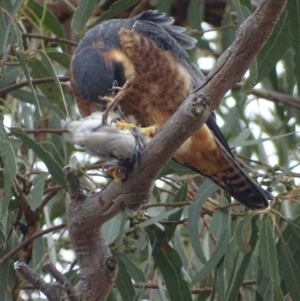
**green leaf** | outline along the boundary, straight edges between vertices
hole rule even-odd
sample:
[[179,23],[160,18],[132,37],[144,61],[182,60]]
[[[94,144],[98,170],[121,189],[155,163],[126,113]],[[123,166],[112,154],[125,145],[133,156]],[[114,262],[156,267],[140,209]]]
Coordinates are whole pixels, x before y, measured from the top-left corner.
[[42,269],[42,265],[44,262],[45,258],[45,254],[47,251],[46,247],[45,246],[45,241],[43,237],[39,237],[35,239],[33,243],[32,258],[30,262],[30,266],[38,273],[40,273]]
[[237,136],[232,140],[231,140],[229,144],[230,148],[234,148],[242,145],[248,138],[251,134],[251,133],[250,129],[246,128],[241,130],[238,136]]
[[225,279],[226,275],[224,263],[224,260],[220,260],[222,261],[216,266],[216,275],[215,286],[216,292],[218,295],[218,299],[221,300],[226,300],[225,294],[226,290],[226,283]]
[[260,237],[260,252],[262,267],[263,272],[266,277],[270,277],[275,283],[279,283],[278,269],[277,262],[277,256],[275,246],[275,240],[273,236],[273,234],[271,222],[269,218],[266,218],[261,224],[259,233]]
[[166,175],[172,174],[176,174],[180,176],[182,175],[191,174],[198,174],[194,171],[193,171],[185,166],[180,164],[173,160],[171,160],[167,162],[167,163],[161,171],[157,177],[158,178],[162,177]]
[[[241,219],[237,226],[235,234],[235,239],[239,248],[239,249],[243,254],[247,254],[248,252],[252,251],[251,246],[250,246],[248,237],[252,236],[251,235],[251,224],[250,223],[252,219],[255,215],[249,215],[242,219]],[[247,227],[245,230],[245,226],[250,226],[250,229]]]
[[199,260],[204,264],[207,262],[200,243],[199,240],[199,232],[198,225],[200,218],[200,213],[205,202],[212,194],[214,192],[219,188],[209,180],[207,180],[198,188],[198,194],[197,198],[190,206],[188,212],[187,224],[189,237],[195,253]]
[[168,244],[168,240],[163,231],[155,226],[150,226],[145,229],[149,237],[153,250],[152,254],[156,265],[163,276],[168,292],[171,301],[192,301],[192,299],[190,291],[186,281],[182,278],[181,273],[182,263],[180,258],[177,252]]
[[[62,119],[66,118],[65,117],[65,116],[58,106],[52,102],[47,99],[44,95],[36,94],[38,101],[41,106],[41,108],[45,109],[47,108],[54,112],[56,114]],[[35,97],[31,91],[27,91],[22,89],[18,90],[12,91],[9,93],[14,97],[24,102],[31,104],[36,105],[36,102]]]
[[[49,70],[41,59],[36,57],[31,57],[29,63],[28,61],[28,65],[31,70],[31,75],[33,79],[51,77]],[[52,103],[58,103],[61,102],[60,92],[57,86],[54,82],[49,82],[41,84],[37,86],[38,88]],[[37,94],[36,92],[36,96],[39,101],[39,99],[37,96]],[[59,101],[58,102],[57,101],[57,97]],[[40,106],[42,105],[39,102]]]
[[90,1],[83,0],[79,0],[77,8],[73,16],[71,23],[71,27],[73,31],[77,34],[79,34],[84,27],[88,21],[91,15],[93,10],[96,6],[97,2],[97,0],[88,0]]
[[118,262],[118,274],[116,280],[116,285],[118,289],[123,301],[132,301],[135,297],[135,291],[132,284],[131,278],[126,269],[126,266],[124,265],[122,261]]
[[47,51],[47,56],[51,59],[55,61],[64,67],[68,70],[69,70],[70,66],[71,58],[68,54],[54,51]]
[[4,301],[13,301],[12,294],[9,290],[9,289],[14,282],[15,280],[15,272],[13,268],[13,262],[9,260],[8,260],[1,265],[0,274],[1,281],[0,282],[1,300]]
[[228,245],[230,241],[230,228],[225,228],[220,239],[216,248],[213,254],[207,262],[203,267],[200,272],[196,274],[192,281],[192,285],[196,284],[198,282],[203,278],[207,277],[212,271],[220,262],[226,251]]
[[118,260],[118,262],[122,262],[124,265],[126,269],[126,270],[132,279],[136,282],[144,282],[146,281],[144,273],[138,268],[137,268],[135,264],[131,261],[129,259],[125,254],[115,251],[114,250],[113,254]]
[[287,289],[290,294],[292,300],[300,300],[300,287],[297,281],[294,280],[299,279],[300,279],[300,271],[298,267],[298,266],[294,260],[292,255],[286,243],[282,237],[279,242],[280,252],[281,257],[280,264],[281,268],[280,269],[280,273]]
[[[180,217],[181,219],[183,208],[175,213],[169,216],[168,221],[170,222],[174,222],[174,224],[170,224],[165,226],[165,233],[166,235],[169,239],[170,240],[175,231],[177,226],[176,221],[180,220]],[[181,202],[186,201],[187,197],[187,185],[183,185],[178,191],[174,198],[174,201],[177,202]]]
[[160,0],[156,1],[156,7],[159,11],[164,12],[168,14],[170,14],[171,9],[172,5],[172,0]]
[[117,214],[112,218],[104,223],[102,226],[102,232],[105,240],[108,245],[115,241],[116,237],[117,238],[120,231],[120,227],[122,222],[122,216],[121,214]]
[[300,4],[298,0],[289,0],[287,3],[288,18],[289,22],[289,26],[292,38],[290,41],[293,48],[295,52],[293,59],[294,63],[294,74],[296,78],[297,83],[298,91],[300,91],[300,42],[299,44],[300,38],[300,30],[299,32],[300,24]]
[[[230,227],[231,220],[229,214],[229,209],[225,209],[227,210],[221,210],[213,214],[210,224],[210,227],[209,231],[217,240],[222,239],[222,237],[224,230],[225,229]],[[223,196],[221,196],[221,200],[220,205],[224,206],[228,204],[227,199]]]
[[[61,38],[65,37],[64,31],[60,21],[57,18],[53,13],[48,10],[45,10],[43,6],[36,2],[32,0],[28,0],[27,7],[33,11],[35,15],[36,16],[37,16],[44,26],[49,29],[52,33]],[[66,46],[62,43],[61,47],[65,47]],[[86,2],[91,2],[89,1],[88,1]]]
[[42,115],[38,99],[33,85],[31,79],[28,66],[27,58],[24,51],[23,43],[21,33],[18,27],[14,25],[14,35],[12,35],[12,39],[15,46],[14,51],[17,58],[20,63],[27,81],[28,81],[30,87],[36,103],[40,115]]
[[[276,295],[276,300],[284,300],[284,297],[280,287],[280,279],[278,267],[278,261],[275,244],[275,238],[273,237],[272,224],[270,218],[266,218],[261,224],[259,233],[260,239],[259,238],[260,244],[260,249],[259,247],[262,270],[264,276],[270,279],[270,286],[271,296],[274,301]],[[266,297],[263,298],[266,300]]]
[[43,173],[34,177],[32,180],[33,187],[31,191],[31,197],[30,206],[32,210],[35,210],[41,203],[43,197],[44,191],[45,180],[47,179],[48,175],[47,173]]
[[240,265],[237,271],[234,276],[230,281],[227,292],[226,296],[228,301],[235,300],[237,299],[238,293],[239,290],[242,284],[244,277],[245,274],[248,267],[258,239],[258,228],[256,224],[256,223],[258,219],[258,215],[255,215],[251,220],[251,234],[249,242],[249,245],[251,249],[251,251],[244,255]]
[[51,77],[53,78],[59,93],[57,93],[56,97],[59,97],[62,101],[64,105],[66,112],[67,117],[69,117],[68,108],[61,85],[59,81],[51,61],[45,52],[41,51],[37,51],[37,53],[39,53],[42,59],[42,60],[49,72]]
[[279,22],[276,25],[273,32],[262,49],[259,53],[257,57],[257,82],[260,82],[265,76],[269,74],[271,70],[275,65],[282,57],[288,48],[289,48],[291,39],[288,21],[288,16],[286,8],[285,11],[281,14]]
[[189,3],[187,13],[187,19],[190,26],[190,27],[198,29],[201,27],[202,19],[203,21],[204,10],[204,6],[205,2],[201,0],[190,0]]
[[21,6],[23,2],[23,0],[8,1],[9,0],[5,1],[1,1],[0,8],[1,6],[0,13],[0,25],[1,23],[0,30],[0,57],[5,61],[10,54],[7,50],[7,44],[11,30],[14,19],[18,13]]
[[229,0],[228,3],[228,4],[230,8],[232,13],[235,13],[237,18],[238,24],[241,24],[250,14],[250,12],[246,6],[241,5],[240,1],[234,0]]
[[254,58],[253,61],[252,61],[249,69],[250,73],[249,77],[247,79],[242,87],[241,92],[246,94],[251,93],[252,90],[257,83],[257,58]]
[[[95,26],[105,20],[111,19],[112,18],[118,14],[133,6],[137,3],[141,1],[142,0],[120,0],[114,2],[107,11],[103,12],[99,18],[93,23],[88,27],[91,28]],[[81,0],[83,1],[85,0]]]
[[66,190],[67,190],[67,185],[62,168],[53,158],[51,154],[44,149],[42,145],[34,140],[28,135],[23,131],[20,129],[10,129],[13,135],[19,138],[23,141],[24,145],[33,150],[36,155],[44,162],[47,167],[49,172],[55,181],[60,185]]
[[3,163],[4,188],[4,195],[1,199],[0,204],[0,220],[2,221],[3,229],[4,234],[6,235],[8,229],[6,228],[7,224],[6,222],[7,214],[7,210],[11,199],[13,195],[12,191],[13,185],[13,180],[17,173],[17,169],[15,157],[13,149],[8,139],[3,123],[3,115],[0,115],[0,155]]
[[19,66],[12,66],[8,67],[6,66],[2,66],[2,69],[3,77],[0,78],[0,88],[5,88],[5,87],[14,83],[19,75],[20,75],[22,68]]
[[139,224],[139,227],[144,228],[161,221],[166,218],[180,210],[182,209],[180,208],[175,208],[171,209],[158,215],[146,220]]

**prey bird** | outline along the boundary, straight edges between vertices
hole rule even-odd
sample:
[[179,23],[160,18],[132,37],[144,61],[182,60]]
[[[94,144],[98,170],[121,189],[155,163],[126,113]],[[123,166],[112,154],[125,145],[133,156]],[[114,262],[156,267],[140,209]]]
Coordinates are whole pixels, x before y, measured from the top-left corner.
[[[113,111],[108,112],[107,118],[103,118],[103,112],[96,111],[89,116],[80,120],[70,122],[67,127],[68,131],[72,133],[72,142],[84,148],[93,155],[98,156],[104,167],[107,167],[109,174],[112,174],[116,182],[124,181],[127,177],[128,173],[132,171],[138,162],[139,156],[145,145],[151,137],[147,136],[149,132],[149,128],[140,128],[136,126],[133,119],[131,118],[131,123],[124,122],[117,111],[111,112]],[[151,126],[150,131],[153,130],[155,134],[155,129]]]

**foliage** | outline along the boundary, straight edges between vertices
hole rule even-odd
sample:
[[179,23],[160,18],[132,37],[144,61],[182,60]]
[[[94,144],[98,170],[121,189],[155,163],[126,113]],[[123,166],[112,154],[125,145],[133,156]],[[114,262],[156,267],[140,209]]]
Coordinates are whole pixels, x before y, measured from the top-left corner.
[[[202,177],[172,161],[161,171],[150,199],[134,217],[129,217],[127,210],[105,223],[103,233],[120,266],[116,286],[107,300],[236,300],[239,295],[239,300],[300,300],[300,269],[299,254],[300,234],[299,177],[297,141],[300,121],[298,92],[300,87],[299,6],[297,0],[290,0],[272,35],[253,63],[246,77],[228,93],[217,112],[219,125],[238,157],[250,165],[249,172],[260,184],[273,190],[278,197],[272,209],[264,213],[251,212],[237,203],[231,203],[228,195],[217,193],[218,187]],[[76,282],[78,269],[65,225],[66,184],[61,167],[70,164],[77,168],[86,193],[98,192],[108,180],[95,159],[70,145],[64,129],[67,122],[79,118],[68,81],[68,69],[74,46],[88,29],[86,23],[91,27],[105,19],[114,17],[140,1],[117,0],[107,12],[95,9],[96,1],[80,1],[71,21],[71,34],[66,21],[59,20],[57,12],[47,1],[1,0],[0,5],[0,93],[2,114],[0,120],[0,289],[2,300],[16,300],[20,287],[22,298],[45,298],[15,275],[12,264],[19,259],[27,261],[44,276],[41,265],[48,258],[72,281]],[[215,28],[203,22],[203,1],[189,0],[187,21],[202,50],[189,53],[193,61],[199,63],[204,72],[208,72],[222,52],[233,42],[238,25],[251,13],[250,1],[229,0],[227,9],[222,18],[222,27]],[[170,12],[172,0],[156,1],[157,8]],[[74,9],[72,2],[68,4],[69,9]],[[31,239],[31,235],[36,235],[36,240]]]

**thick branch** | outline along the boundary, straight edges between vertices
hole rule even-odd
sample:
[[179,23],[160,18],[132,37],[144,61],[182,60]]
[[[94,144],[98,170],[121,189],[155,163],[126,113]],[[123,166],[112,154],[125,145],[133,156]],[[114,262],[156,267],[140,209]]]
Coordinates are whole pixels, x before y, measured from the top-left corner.
[[104,241],[99,229],[102,224],[130,205],[141,205],[148,197],[152,188],[152,184],[160,170],[173,155],[180,146],[191,134],[202,126],[213,109],[217,107],[225,93],[244,75],[254,57],[261,48],[273,29],[287,0],[264,0],[255,12],[241,25],[234,43],[220,58],[216,67],[210,73],[201,87],[193,94],[188,97],[173,116],[167,122],[162,129],[151,141],[147,146],[142,155],[138,167],[124,183],[116,184],[113,180],[98,194],[84,198],[79,188],[79,182],[70,174],[75,173],[69,168],[65,169],[70,185],[71,200],[68,204],[68,214],[69,228],[71,240],[78,259],[81,280],[80,284],[81,300],[93,300],[98,301],[103,300],[111,288],[116,269],[115,264]]
[[[76,174],[75,170],[70,167],[65,167],[64,172],[69,185],[69,193],[71,197],[67,205],[68,209],[68,216],[70,236],[71,240],[80,268],[80,280],[76,288],[79,296],[79,300],[104,300],[113,287],[117,272],[117,265],[115,257],[111,255],[110,251],[103,238],[100,227],[96,225],[90,226],[88,220],[82,222],[80,217],[84,214],[86,209],[91,205],[83,191],[80,184],[79,179]],[[96,207],[100,207],[96,200]]]

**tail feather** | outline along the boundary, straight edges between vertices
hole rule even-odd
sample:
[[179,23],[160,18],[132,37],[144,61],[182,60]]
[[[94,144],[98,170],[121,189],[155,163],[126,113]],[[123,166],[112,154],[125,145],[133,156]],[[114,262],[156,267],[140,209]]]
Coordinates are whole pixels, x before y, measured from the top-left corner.
[[223,150],[223,154],[228,164],[227,168],[213,175],[210,175],[209,178],[226,191],[233,197],[241,203],[251,209],[267,209],[270,205],[274,198],[273,195],[262,188],[245,174],[245,173],[230,154],[226,151],[221,143],[218,144]]

